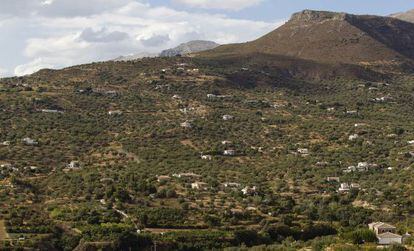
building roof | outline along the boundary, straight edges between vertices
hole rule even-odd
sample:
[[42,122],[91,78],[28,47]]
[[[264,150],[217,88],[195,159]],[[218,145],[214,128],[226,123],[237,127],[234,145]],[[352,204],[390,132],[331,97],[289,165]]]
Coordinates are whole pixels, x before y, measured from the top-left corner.
[[379,229],[382,228],[395,228],[395,226],[385,223],[381,222],[373,222],[375,223],[371,223],[370,226],[373,226],[371,227]]
[[394,233],[388,232],[380,234],[379,235],[378,233],[377,238],[381,239],[388,238],[402,238],[402,236]]

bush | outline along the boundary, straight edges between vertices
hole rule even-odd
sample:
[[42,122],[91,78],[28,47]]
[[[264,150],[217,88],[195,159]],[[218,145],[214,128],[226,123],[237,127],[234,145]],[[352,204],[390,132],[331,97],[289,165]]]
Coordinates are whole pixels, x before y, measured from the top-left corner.
[[375,234],[375,233],[368,229],[360,229],[347,233],[344,234],[345,239],[352,241],[352,243],[357,244],[362,244],[368,242],[377,242],[377,238]]

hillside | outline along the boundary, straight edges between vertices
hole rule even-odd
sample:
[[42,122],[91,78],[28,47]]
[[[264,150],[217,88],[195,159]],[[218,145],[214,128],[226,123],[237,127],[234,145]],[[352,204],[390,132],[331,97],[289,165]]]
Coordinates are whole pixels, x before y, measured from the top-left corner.
[[[171,58],[148,58],[134,61],[96,63],[59,70],[43,70],[30,76],[0,80],[0,162],[1,166],[0,187],[0,219],[5,221],[7,234],[16,247],[35,247],[41,250],[82,250],[95,247],[106,247],[110,250],[129,250],[120,247],[138,246],[148,250],[156,244],[161,250],[218,249],[232,246],[277,243],[289,237],[297,240],[291,250],[316,245],[330,245],[337,242],[334,236],[339,230],[350,235],[355,228],[366,227],[367,222],[383,220],[396,224],[403,233],[414,229],[412,218],[413,170],[413,121],[406,119],[414,116],[414,77],[407,75],[381,82],[337,79],[313,81],[285,78],[283,74],[261,65],[273,58],[260,57],[248,67],[239,68],[239,64],[227,59],[221,62],[195,58],[175,57]],[[349,191],[338,192],[341,183],[354,185]],[[314,236],[326,236],[323,242]],[[335,181],[326,181],[331,175]]]
[[259,53],[285,56],[318,62],[368,65],[375,64],[391,64],[414,60],[414,24],[387,17],[371,16],[362,16],[340,13],[306,10],[299,13],[294,14],[288,22],[272,32],[254,41],[241,44],[224,45],[200,55],[206,57],[219,57],[227,55],[240,55],[252,53]]
[[[382,221],[396,226],[395,233],[414,233],[414,75],[408,71],[395,72],[388,61],[410,61],[411,24],[396,19],[325,12],[305,11],[294,15],[288,23],[264,37],[250,43],[224,46],[194,56],[158,57],[116,62],[112,61],[73,66],[59,70],[42,70],[29,76],[0,79],[0,250],[181,250],[245,250],[249,247],[262,245],[254,250],[377,250],[377,237],[367,227],[368,223]],[[404,250],[397,245],[391,250]],[[412,249],[413,241],[405,244]]]
[[404,21],[410,22],[414,23],[414,10],[408,10],[410,11],[398,13],[390,15],[392,17],[400,19]]

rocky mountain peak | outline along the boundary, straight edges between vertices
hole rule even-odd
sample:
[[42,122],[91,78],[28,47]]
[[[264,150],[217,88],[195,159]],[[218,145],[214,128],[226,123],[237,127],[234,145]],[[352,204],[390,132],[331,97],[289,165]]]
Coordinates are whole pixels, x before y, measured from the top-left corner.
[[318,22],[331,19],[334,20],[345,20],[349,15],[350,14],[343,13],[324,11],[308,10],[304,10],[300,12],[298,12],[293,14],[290,20],[290,21],[303,22]]

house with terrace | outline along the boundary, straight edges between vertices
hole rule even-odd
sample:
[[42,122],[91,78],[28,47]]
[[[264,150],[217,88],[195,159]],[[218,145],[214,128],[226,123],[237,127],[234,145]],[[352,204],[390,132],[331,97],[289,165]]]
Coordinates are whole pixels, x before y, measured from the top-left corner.
[[383,245],[403,244],[404,242],[410,235],[408,234],[403,235],[403,236],[398,234],[396,230],[396,227],[387,223],[381,222],[374,222],[369,224],[368,225],[369,229],[371,230],[375,233],[378,240],[378,244]]

